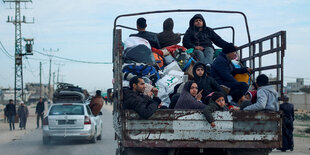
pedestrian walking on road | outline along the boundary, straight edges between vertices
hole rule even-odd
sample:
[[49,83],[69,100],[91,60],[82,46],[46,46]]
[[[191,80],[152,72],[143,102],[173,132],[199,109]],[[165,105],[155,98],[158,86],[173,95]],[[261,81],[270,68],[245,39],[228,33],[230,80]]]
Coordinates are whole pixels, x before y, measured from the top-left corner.
[[39,101],[36,106],[36,112],[35,112],[37,115],[37,128],[39,128],[39,121],[41,118],[41,127],[43,127],[43,123],[44,109],[45,109],[44,104],[42,97],[40,97]]
[[27,118],[29,114],[28,108],[27,107],[22,100],[20,103],[20,105],[18,109],[18,115],[20,120],[19,127],[21,130],[24,129],[26,129],[26,126]]
[[289,97],[285,95],[283,99],[283,103],[280,106],[280,110],[283,111],[284,116],[283,118],[282,135],[282,141],[283,147],[279,149],[284,152],[287,150],[289,150],[293,151],[294,146],[293,137],[293,132],[294,126],[293,128],[294,114],[294,105],[288,102],[289,101]]
[[9,104],[6,105],[6,109],[7,117],[9,121],[10,130],[15,130],[15,126],[14,122],[15,124],[16,109],[15,104],[14,106],[13,101],[11,98],[9,101]]
[[101,97],[101,92],[102,91],[98,90],[97,89],[96,94],[94,97],[93,96],[89,105],[89,107],[90,107],[93,114],[93,115],[97,116],[100,112],[103,105],[103,101],[104,103],[102,96]]

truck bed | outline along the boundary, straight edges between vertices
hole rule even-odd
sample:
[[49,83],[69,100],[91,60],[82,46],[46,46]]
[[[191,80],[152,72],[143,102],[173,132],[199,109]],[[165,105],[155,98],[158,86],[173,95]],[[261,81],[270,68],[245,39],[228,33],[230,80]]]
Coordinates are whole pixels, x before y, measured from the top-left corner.
[[123,117],[123,134],[123,147],[145,147],[176,148],[221,148],[221,146],[228,148],[276,148],[280,147],[282,142],[281,133],[281,126],[282,120],[280,112],[273,112],[263,111],[259,112],[241,111],[237,111],[231,112],[227,111],[223,112],[215,112],[214,115],[216,127],[212,128],[205,118],[201,111],[193,110],[159,110],[148,119],[141,119],[138,114],[130,110],[125,110],[125,117]]

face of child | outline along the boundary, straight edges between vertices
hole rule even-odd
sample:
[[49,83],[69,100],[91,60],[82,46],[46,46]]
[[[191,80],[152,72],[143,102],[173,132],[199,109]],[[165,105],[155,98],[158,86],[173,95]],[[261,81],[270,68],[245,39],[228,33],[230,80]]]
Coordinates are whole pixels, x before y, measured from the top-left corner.
[[248,94],[246,94],[245,97],[246,100],[251,100],[251,96]]
[[196,74],[200,77],[202,77],[204,73],[204,69],[202,68],[197,68],[196,70]]
[[196,96],[198,92],[198,87],[196,83],[193,83],[190,88],[190,93],[192,96]]
[[225,105],[225,101],[224,97],[222,97],[218,98],[215,102],[221,107],[224,107]]

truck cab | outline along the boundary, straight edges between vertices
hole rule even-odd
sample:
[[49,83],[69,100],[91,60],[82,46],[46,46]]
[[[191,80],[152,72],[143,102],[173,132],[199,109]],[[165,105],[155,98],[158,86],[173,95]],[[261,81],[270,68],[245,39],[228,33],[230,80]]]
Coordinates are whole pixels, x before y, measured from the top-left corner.
[[[158,110],[148,119],[141,118],[138,114],[131,110],[127,110],[122,108],[123,98],[123,87],[122,83],[123,79],[122,72],[124,46],[123,45],[122,34],[129,29],[131,31],[136,29],[127,26],[118,24],[119,19],[124,18],[124,19],[135,16],[171,13],[207,13],[230,14],[241,15],[244,20],[248,42],[238,47],[238,53],[240,57],[240,62],[245,66],[252,68],[254,72],[251,76],[253,82],[258,75],[263,73],[274,72],[276,77],[271,80],[270,84],[274,85],[280,96],[283,97],[283,62],[286,46],[286,31],[280,31],[265,37],[252,41],[246,16],[243,12],[235,11],[208,10],[164,10],[156,11],[144,12],[120,15],[115,18],[113,33],[113,75],[114,79],[113,88],[113,121],[115,132],[115,138],[119,144],[115,154],[138,154],[139,150],[145,153],[146,150],[151,150],[157,154],[182,154],[182,152],[189,150],[193,152],[203,153],[216,151],[225,154],[268,154],[271,150],[282,146],[282,117],[281,112],[259,111],[237,111],[215,112],[213,115],[216,122],[216,127],[212,128],[203,115],[201,110],[176,110],[172,109]],[[264,57],[273,55],[272,64],[263,63]],[[234,27],[222,27],[225,28],[230,28],[234,31]]]

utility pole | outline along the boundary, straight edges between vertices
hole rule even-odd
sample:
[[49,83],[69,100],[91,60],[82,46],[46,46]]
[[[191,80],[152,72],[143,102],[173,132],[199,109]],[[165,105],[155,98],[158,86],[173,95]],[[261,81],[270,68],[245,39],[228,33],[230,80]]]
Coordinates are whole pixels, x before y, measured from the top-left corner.
[[15,106],[17,101],[17,97],[18,95],[22,101],[24,97],[23,90],[23,75],[22,60],[22,56],[25,55],[32,55],[32,49],[33,39],[23,39],[27,42],[26,47],[26,49],[27,53],[22,54],[22,38],[21,27],[21,23],[34,23],[34,19],[33,18],[33,22],[26,22],[26,19],[24,15],[22,20],[20,12],[21,8],[21,4],[19,3],[24,2],[26,6],[27,1],[28,2],[33,2],[30,0],[3,0],[4,3],[8,2],[9,3],[15,3],[15,18],[13,19],[14,18],[8,16],[8,18],[7,22],[9,23],[13,23],[15,26],[15,71],[14,94],[14,98]]
[[40,62],[40,99],[42,96],[42,62]]
[[57,74],[57,78],[56,82],[57,84],[61,81],[59,81],[60,67],[65,65],[62,63],[55,63],[55,65],[58,65]]
[[48,52],[50,56],[49,55],[50,60],[49,71],[49,75],[48,90],[48,97],[50,101],[52,99],[51,88],[51,67],[53,55],[51,54],[54,52],[58,52],[59,50],[60,49],[55,50],[54,51],[51,47],[50,50],[47,50],[43,49],[43,51]]

